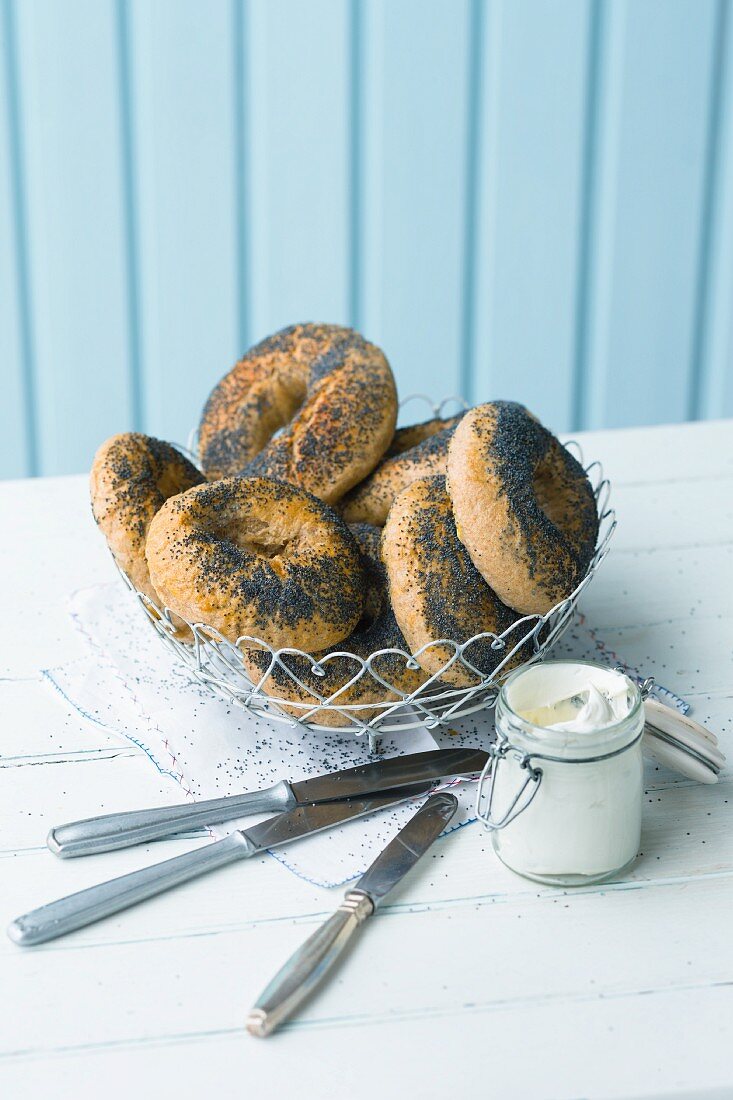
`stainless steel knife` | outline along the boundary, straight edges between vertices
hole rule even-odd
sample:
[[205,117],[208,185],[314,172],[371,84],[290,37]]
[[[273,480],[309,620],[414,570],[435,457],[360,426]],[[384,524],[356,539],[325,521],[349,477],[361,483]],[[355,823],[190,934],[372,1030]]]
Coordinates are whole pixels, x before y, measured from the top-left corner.
[[61,825],[52,829],[47,838],[48,847],[57,855],[64,858],[106,852],[170,836],[189,829],[223,822],[252,814],[290,810],[297,806],[365,796],[418,782],[481,772],[487,760],[486,752],[474,749],[440,749],[421,753],[396,757],[293,783],[282,781],[264,790],[193,803],[111,814]]
[[225,838],[193,851],[81,891],[38,908],[14,920],[8,928],[8,936],[17,944],[30,946],[51,940],[136,904],[202,874],[240,859],[248,858],[273,847],[279,846],[393,805],[407,798],[426,794],[432,784],[423,783],[366,798],[302,806],[271,818],[245,831],[236,831]]
[[338,909],[293,955],[266,988],[251,1011],[246,1022],[247,1031],[258,1037],[266,1037],[294,1012],[324,978],[337,961],[356,932],[373,913],[387,894],[411,869],[437,838],[453,816],[457,807],[457,799],[451,794],[444,792],[432,796],[375,860],[353,888],[348,891]]

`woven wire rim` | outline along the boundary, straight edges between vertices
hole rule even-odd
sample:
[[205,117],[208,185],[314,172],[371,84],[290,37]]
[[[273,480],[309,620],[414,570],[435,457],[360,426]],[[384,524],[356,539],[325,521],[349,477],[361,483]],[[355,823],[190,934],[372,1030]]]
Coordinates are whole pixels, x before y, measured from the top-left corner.
[[[430,730],[492,707],[502,681],[515,667],[511,658],[525,646],[531,654],[522,664],[538,662],[549,652],[572,622],[577,604],[607,554],[617,523],[614,509],[609,506],[611,485],[597,460],[584,467],[594,489],[599,519],[598,543],[586,574],[573,592],[543,615],[525,615],[500,635],[485,631],[461,643],[445,638],[427,643],[413,654],[400,649],[381,649],[364,658],[345,650],[334,651],[319,660],[310,654],[293,647],[274,649],[258,637],[244,635],[233,644],[212,627],[202,623],[187,623],[193,636],[193,644],[183,642],[177,632],[170,609],[158,607],[147,595],[136,589],[126,574],[121,574],[164,644],[200,683],[227,702],[271,719],[321,732],[368,735],[371,743],[377,736],[425,726]],[[406,669],[418,670],[420,655],[442,646],[451,652],[438,672],[430,676],[414,691],[407,693],[377,672],[374,665],[387,655],[404,661]],[[323,678],[328,663],[345,658],[354,662],[355,674],[328,697],[305,684],[283,658],[302,658],[315,678]],[[504,655],[489,675],[482,673],[466,656],[467,649],[484,639]],[[385,699],[363,703],[347,703],[339,700],[366,675],[385,689]],[[265,691],[264,686],[277,667],[312,701],[285,699]],[[270,665],[256,683],[246,673],[240,648],[256,648],[269,653]],[[467,409],[465,400],[452,396],[435,403],[426,395],[415,394],[405,398],[400,407],[417,400],[427,404],[433,416],[443,415],[450,404]],[[441,677],[457,663],[477,678],[470,687],[453,687],[441,682]],[[196,461],[197,443],[195,433],[181,450]],[[343,723],[337,726],[318,723],[318,718],[337,713]],[[578,443],[572,439],[564,444],[583,463],[582,451]]]

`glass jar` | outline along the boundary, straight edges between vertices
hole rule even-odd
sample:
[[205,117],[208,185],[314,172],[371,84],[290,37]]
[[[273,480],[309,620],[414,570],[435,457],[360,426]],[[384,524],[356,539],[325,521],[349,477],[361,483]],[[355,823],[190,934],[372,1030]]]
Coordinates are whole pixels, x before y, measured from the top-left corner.
[[[583,661],[548,661],[516,670],[503,684],[496,705],[496,742],[478,790],[478,815],[491,832],[493,847],[502,862],[521,875],[543,883],[564,886],[591,884],[617,875],[635,859],[639,849],[643,792],[642,736],[644,728],[644,707],[639,687],[621,672]],[[571,720],[585,699],[592,698],[582,684],[603,684],[600,694],[613,699],[616,714],[586,706],[583,719]],[[564,699],[565,713],[565,728],[557,728],[551,700]]]

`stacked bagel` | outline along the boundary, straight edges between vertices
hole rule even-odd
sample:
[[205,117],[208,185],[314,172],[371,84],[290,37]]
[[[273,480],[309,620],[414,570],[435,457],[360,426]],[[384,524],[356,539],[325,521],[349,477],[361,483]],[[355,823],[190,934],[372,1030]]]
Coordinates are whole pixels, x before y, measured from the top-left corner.
[[[91,476],[92,511],[117,562],[136,587],[157,605],[169,608],[180,640],[191,640],[190,624],[205,624],[238,646],[251,681],[303,720],[335,725],[350,724],[338,710],[315,712],[318,699],[332,699],[337,706],[356,706],[363,721],[373,716],[372,705],[405,697],[431,677],[455,688],[480,684],[508,655],[496,638],[524,616],[544,614],[571,593],[586,573],[596,545],[598,525],[594,492],[580,464],[521,404],[499,401],[481,405],[451,419],[438,418],[395,431],[398,393],[385,354],[350,328],[302,323],[285,329],[252,348],[212,390],[199,424],[199,470],[170,445],[137,432],[114,436],[96,453]],[[459,656],[455,646],[476,638]],[[524,657],[518,645],[511,660]]]

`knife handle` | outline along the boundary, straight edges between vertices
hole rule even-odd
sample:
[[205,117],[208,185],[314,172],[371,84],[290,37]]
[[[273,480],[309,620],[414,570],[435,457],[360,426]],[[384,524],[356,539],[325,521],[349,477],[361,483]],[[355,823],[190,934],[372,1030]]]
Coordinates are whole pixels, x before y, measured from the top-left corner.
[[53,853],[62,858],[68,858],[111,851],[167,837],[186,830],[259,813],[283,811],[292,808],[296,802],[288,782],[282,781],[267,789],[198,802],[111,814],[60,825],[49,831],[47,845]]
[[198,849],[86,889],[45,905],[17,918],[8,926],[8,935],[16,944],[28,946],[51,940],[136,904],[195,877],[239,859],[252,855],[256,850],[243,833],[235,832],[223,839]]
[[357,930],[374,911],[374,904],[367,894],[357,891],[349,891],[334,914],[302,944],[270,982],[250,1012],[246,1022],[247,1031],[258,1037],[267,1037],[291,1015],[322,981],[340,957]]

